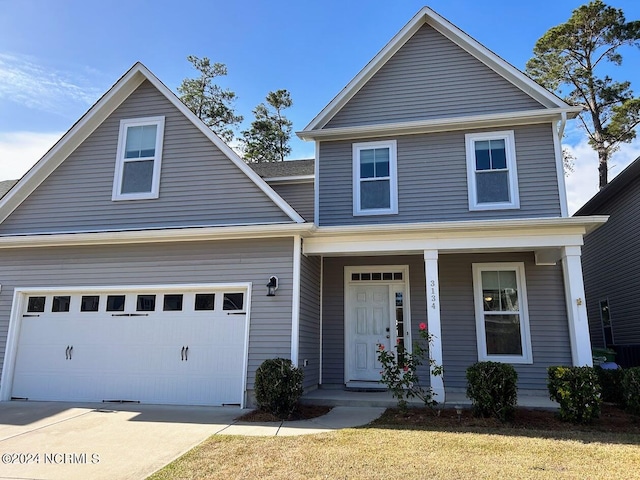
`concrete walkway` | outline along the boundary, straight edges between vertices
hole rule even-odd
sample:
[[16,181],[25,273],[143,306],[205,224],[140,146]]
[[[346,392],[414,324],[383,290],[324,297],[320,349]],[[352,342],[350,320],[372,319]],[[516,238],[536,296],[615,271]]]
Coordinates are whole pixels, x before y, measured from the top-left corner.
[[319,433],[367,424],[382,414],[384,408],[335,407],[329,414],[312,420],[268,423],[242,423],[234,420],[247,411],[234,407],[194,407],[127,404],[78,404],[58,402],[14,402],[0,402],[0,479],[7,479],[143,479],[172,461],[213,435],[248,435],[281,436]]

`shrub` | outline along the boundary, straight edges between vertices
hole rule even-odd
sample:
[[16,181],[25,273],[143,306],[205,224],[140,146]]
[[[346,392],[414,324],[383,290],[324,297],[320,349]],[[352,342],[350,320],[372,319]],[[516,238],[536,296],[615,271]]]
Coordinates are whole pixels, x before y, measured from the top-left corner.
[[281,358],[270,359],[265,360],[256,371],[255,386],[255,393],[258,406],[262,409],[282,418],[288,417],[294,410],[303,392],[302,382],[304,375],[303,371],[295,367],[290,360]]
[[466,396],[472,400],[473,414],[478,417],[495,417],[504,422],[512,419],[517,405],[517,373],[512,365],[503,363],[485,361],[487,362],[478,362],[466,369],[467,387]]
[[560,419],[574,423],[588,423],[600,416],[601,388],[597,373],[593,367],[575,367],[553,366],[548,368],[548,390],[551,398],[560,404]]
[[594,368],[598,376],[601,388],[602,396],[602,400],[606,402],[614,403],[623,407],[624,403],[623,379],[624,371],[621,369],[609,370],[611,369],[604,369],[599,366],[594,367]]
[[623,378],[622,382],[624,403],[627,410],[635,415],[640,415],[640,367],[635,367],[624,370]]

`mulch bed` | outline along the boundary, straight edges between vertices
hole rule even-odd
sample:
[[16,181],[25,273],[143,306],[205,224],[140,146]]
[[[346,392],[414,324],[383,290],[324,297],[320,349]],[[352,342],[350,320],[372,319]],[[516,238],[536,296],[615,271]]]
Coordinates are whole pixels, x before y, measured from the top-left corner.
[[475,418],[469,409],[464,409],[459,419],[455,409],[442,409],[439,414],[425,408],[409,409],[405,414],[394,408],[387,409],[383,415],[371,424],[375,426],[389,425],[451,429],[464,429],[483,428],[494,429],[505,428],[529,430],[563,431],[570,430],[617,433],[640,434],[640,418],[632,415],[613,405],[603,403],[600,418],[587,425],[576,425],[560,420],[554,411],[517,408],[513,422],[503,423],[496,419]]
[[283,420],[291,421],[311,419],[327,414],[333,408],[328,406],[304,405],[298,405],[292,414],[285,418],[278,417],[268,412],[258,409],[247,413],[237,418],[237,420],[247,422],[279,422]]

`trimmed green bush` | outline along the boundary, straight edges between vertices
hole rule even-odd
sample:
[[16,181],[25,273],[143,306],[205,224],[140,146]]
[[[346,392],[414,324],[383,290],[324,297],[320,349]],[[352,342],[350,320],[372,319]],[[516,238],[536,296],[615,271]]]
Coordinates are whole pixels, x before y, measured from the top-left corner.
[[602,401],[616,404],[620,406],[624,406],[624,394],[622,380],[623,382],[624,371],[621,369],[604,369],[599,366],[594,367],[594,368],[598,376],[601,388],[602,396]]
[[640,415],[640,367],[635,367],[624,370],[623,380],[622,381],[624,402],[627,410],[634,415]]
[[294,366],[291,360],[280,358],[264,360],[257,370],[254,385],[257,404],[260,408],[273,414],[281,418],[286,418],[294,411],[303,392],[302,382],[304,377],[304,372],[300,369]]
[[598,376],[593,367],[575,367],[553,366],[548,368],[548,389],[551,399],[556,401],[560,406],[559,418],[574,423],[588,423],[599,417],[601,402],[601,388]]
[[498,362],[478,362],[466,369],[467,387],[466,396],[472,400],[473,414],[478,417],[495,417],[504,422],[512,419],[517,405],[517,373],[512,365]]

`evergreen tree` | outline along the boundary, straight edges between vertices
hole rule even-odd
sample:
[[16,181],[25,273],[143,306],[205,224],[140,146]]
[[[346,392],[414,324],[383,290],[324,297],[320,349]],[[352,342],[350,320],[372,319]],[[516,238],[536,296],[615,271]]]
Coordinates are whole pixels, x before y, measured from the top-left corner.
[[246,161],[256,163],[282,161],[292,151],[289,145],[292,123],[283,114],[283,110],[292,106],[292,102],[289,91],[283,89],[268,93],[265,104],[261,102],[253,111],[255,119],[251,124],[250,129],[242,132],[243,138],[244,155]]
[[237,95],[232,91],[223,89],[212,81],[217,77],[227,75],[227,67],[221,63],[211,63],[208,57],[201,58],[191,55],[186,58],[201,75],[196,78],[186,78],[178,88],[181,101],[221,138],[227,143],[232,141],[234,137],[233,128],[237,127],[244,117],[235,114],[232,104]]
[[568,104],[583,106],[586,110],[579,117],[587,133],[590,146],[597,152],[599,160],[599,185],[601,189],[608,183],[608,161],[621,143],[632,141],[636,135],[636,127],[640,122],[640,98],[634,97],[628,81],[615,81],[607,75],[602,76],[601,71],[605,64],[621,65],[623,59],[618,49],[623,46],[640,46],[640,21],[626,22],[623,11],[606,5],[600,0],[595,0],[576,9],[566,23],[551,28],[535,43],[534,56],[527,64],[527,72],[542,85],[564,97]]

